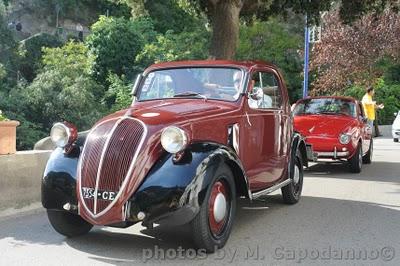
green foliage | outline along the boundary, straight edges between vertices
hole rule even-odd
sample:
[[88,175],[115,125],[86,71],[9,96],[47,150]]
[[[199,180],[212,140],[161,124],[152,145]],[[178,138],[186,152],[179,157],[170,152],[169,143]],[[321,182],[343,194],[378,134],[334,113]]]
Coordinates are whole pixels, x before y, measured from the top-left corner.
[[6,77],[7,73],[7,72],[4,66],[2,66],[4,65],[0,63],[0,81],[4,78]]
[[5,113],[4,115],[1,109],[0,111],[0,121],[7,121],[8,119],[5,115]]
[[67,120],[76,124],[80,130],[88,129],[101,115],[102,107],[98,102],[98,98],[99,94],[102,90],[101,86],[91,79],[91,58],[88,54],[87,49],[82,43],[75,43],[71,42],[60,48],[44,48],[43,62],[44,66],[43,70],[25,90],[25,95],[30,106],[30,110],[34,117],[29,117],[31,121],[42,125],[42,129],[49,130],[53,123],[57,121]]
[[[0,89],[6,90],[5,87],[9,87],[15,84],[17,77],[18,56],[17,49],[17,43],[14,38],[11,31],[7,27],[4,17],[4,6],[2,2],[0,2],[0,61],[2,72],[3,80],[0,79]],[[6,71],[6,74],[3,73]]]
[[150,1],[136,0],[121,0],[132,8],[132,16],[136,19],[142,17],[149,17],[154,22],[154,26],[157,31],[158,32],[163,34],[170,30],[176,33],[178,33],[189,30],[196,27],[199,23],[199,17],[195,10],[191,1],[185,0],[154,0]]
[[293,34],[287,30],[284,24],[275,19],[270,19],[270,20],[263,22],[255,20],[251,25],[241,25],[240,34],[239,46],[235,57],[240,60],[262,60],[270,62],[277,65],[283,72],[284,77],[286,81],[291,98],[294,100],[299,97],[301,92],[302,76],[302,60],[297,51],[302,48],[302,39],[300,35]]
[[175,0],[160,0],[156,1],[145,1],[145,7],[148,11],[150,17],[153,19],[155,28],[159,33],[165,33],[170,30],[176,33],[179,33],[189,29],[195,28],[198,21],[196,17],[189,13],[183,7],[186,3],[186,8],[190,8],[189,3],[187,2],[180,5],[179,1]]
[[19,52],[21,56],[20,61],[19,69],[24,78],[30,82],[34,79],[37,73],[41,66],[42,48],[47,47],[60,47],[63,43],[60,39],[53,35],[45,33],[40,33],[29,38],[21,42],[19,49]]
[[94,57],[94,74],[97,80],[102,83],[106,82],[109,73],[113,73],[119,75],[124,75],[131,77],[136,73],[134,63],[136,55],[139,53],[143,45],[144,41],[138,29],[138,24],[131,20],[127,20],[123,18],[118,18],[101,16],[99,20],[92,26],[92,33],[87,39],[87,44]]
[[111,110],[114,111],[120,110],[129,107],[132,102],[132,97],[131,92],[132,86],[133,84],[127,81],[125,76],[120,77],[114,74],[112,74],[108,77],[108,81],[110,85],[109,89],[106,94],[106,99],[112,99],[113,104]]
[[195,31],[183,32],[176,34],[171,31],[167,31],[164,35],[158,35],[156,41],[145,45],[141,53],[137,56],[136,60],[139,64],[144,66],[149,65],[155,62],[159,62],[180,60],[201,59],[206,59],[208,55],[209,38],[210,34],[205,28],[198,27]]

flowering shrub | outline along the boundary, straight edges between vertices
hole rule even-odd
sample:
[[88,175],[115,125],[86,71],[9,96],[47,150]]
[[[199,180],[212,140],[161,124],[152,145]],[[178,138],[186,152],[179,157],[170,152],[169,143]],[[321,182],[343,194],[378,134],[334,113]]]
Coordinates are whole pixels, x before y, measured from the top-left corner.
[[3,114],[1,110],[0,111],[0,121],[8,121],[9,119],[4,115]]

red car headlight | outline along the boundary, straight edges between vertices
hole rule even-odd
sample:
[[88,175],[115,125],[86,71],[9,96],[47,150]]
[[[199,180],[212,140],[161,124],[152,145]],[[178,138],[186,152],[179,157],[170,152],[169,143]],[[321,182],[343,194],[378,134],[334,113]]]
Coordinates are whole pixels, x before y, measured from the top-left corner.
[[165,128],[162,133],[161,136],[161,143],[164,149],[168,152],[174,154],[179,152],[185,149],[188,143],[188,137],[187,133],[183,130],[177,127],[173,126],[168,126],[170,127]]
[[351,139],[351,135],[349,134],[341,134],[339,138],[339,142],[342,144],[347,144],[349,143]]
[[58,123],[54,124],[52,128],[50,133],[50,137],[53,142],[57,147],[64,148],[67,146],[72,144],[77,138],[77,130],[76,128],[73,124],[66,122],[62,123]]

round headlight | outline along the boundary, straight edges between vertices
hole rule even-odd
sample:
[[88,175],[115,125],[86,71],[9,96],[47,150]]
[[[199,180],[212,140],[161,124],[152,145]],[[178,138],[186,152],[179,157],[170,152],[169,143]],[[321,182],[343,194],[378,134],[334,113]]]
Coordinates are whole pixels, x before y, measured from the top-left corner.
[[163,147],[167,152],[172,153],[176,153],[182,151],[186,146],[188,142],[188,138],[186,132],[183,130],[179,128],[174,126],[171,126],[164,129],[161,135],[161,143]]
[[64,148],[68,143],[70,139],[71,135],[71,131],[69,127],[62,123],[56,123],[52,128],[50,134],[51,139],[56,146],[62,148]]
[[352,137],[348,134],[341,134],[339,138],[340,143],[343,144],[348,144],[350,142],[351,138]]

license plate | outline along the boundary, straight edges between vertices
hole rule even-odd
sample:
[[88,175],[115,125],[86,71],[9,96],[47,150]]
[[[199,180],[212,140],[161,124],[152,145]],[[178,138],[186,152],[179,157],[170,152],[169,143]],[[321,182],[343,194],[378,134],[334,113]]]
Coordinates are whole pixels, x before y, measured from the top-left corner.
[[[98,190],[97,193],[97,199],[109,201],[113,201],[115,198],[117,194],[117,192],[113,191],[105,191]],[[95,194],[96,192],[94,188],[83,187],[82,190],[82,195],[84,199],[93,199],[95,198]]]

